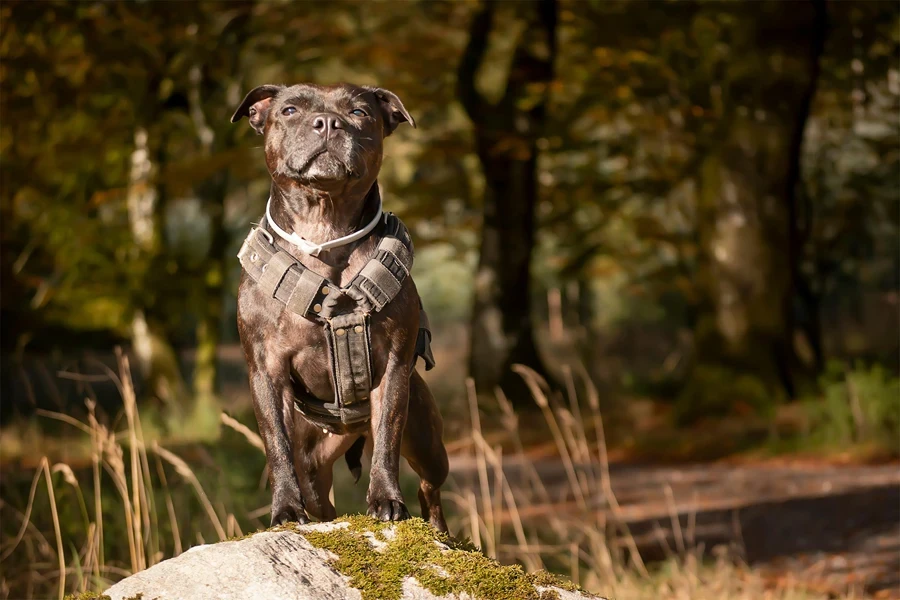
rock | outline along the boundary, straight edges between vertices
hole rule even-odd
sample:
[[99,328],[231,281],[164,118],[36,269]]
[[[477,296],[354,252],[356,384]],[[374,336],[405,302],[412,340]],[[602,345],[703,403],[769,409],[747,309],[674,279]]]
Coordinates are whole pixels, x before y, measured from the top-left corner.
[[194,547],[179,556],[162,562],[123,580],[104,592],[111,600],[253,600],[450,600],[572,600],[598,597],[577,590],[569,583],[546,573],[526,574],[517,566],[501,566],[465,543],[456,542],[438,533],[420,519],[388,524],[364,517],[351,517],[331,523],[303,525],[291,524],[236,540]]

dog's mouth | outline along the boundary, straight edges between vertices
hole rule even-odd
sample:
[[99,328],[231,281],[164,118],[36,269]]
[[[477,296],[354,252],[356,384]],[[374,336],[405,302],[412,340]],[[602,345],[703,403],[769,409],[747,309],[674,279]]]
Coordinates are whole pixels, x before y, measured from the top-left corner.
[[342,153],[333,151],[323,145],[320,149],[313,151],[296,170],[296,176],[300,179],[311,182],[322,181],[338,181],[361,177],[359,172]]

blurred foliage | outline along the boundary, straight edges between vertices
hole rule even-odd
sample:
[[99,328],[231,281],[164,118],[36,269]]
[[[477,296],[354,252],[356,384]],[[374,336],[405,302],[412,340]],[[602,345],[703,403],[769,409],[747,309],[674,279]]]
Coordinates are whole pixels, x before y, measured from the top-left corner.
[[705,365],[697,368],[695,374],[680,392],[679,399],[673,416],[677,425],[684,425],[705,417],[712,418],[721,417],[733,414],[756,414],[762,416],[774,416],[774,406],[780,400],[755,377],[741,374],[736,376],[732,370],[710,365]]
[[[900,64],[900,6],[896,2],[557,0],[553,79],[518,91],[511,106],[501,105],[512,79],[517,45],[534,25],[522,3],[498,2],[473,84],[478,94],[504,114],[487,124],[510,130],[546,96],[546,111],[526,138],[536,147],[534,226],[530,295],[543,353],[553,368],[580,363],[598,384],[603,409],[613,408],[616,393],[671,398],[673,421],[681,424],[717,417],[769,421],[792,383],[811,436],[836,445],[872,442],[897,448],[900,278]],[[65,411],[82,404],[87,386],[54,395],[52,372],[67,369],[67,357],[126,343],[151,346],[148,367],[179,371],[179,351],[202,347],[194,363],[209,383],[217,345],[236,341],[234,298],[240,270],[234,256],[248,228],[262,213],[269,187],[258,136],[228,120],[245,92],[258,84],[351,81],[396,91],[415,118],[419,129],[401,128],[388,140],[381,177],[386,206],[410,226],[416,245],[415,281],[435,326],[435,346],[451,339],[438,360],[465,362],[464,335],[454,335],[470,321],[483,220],[492,192],[472,120],[458,98],[458,67],[486,1],[281,2],[273,1],[136,2],[7,0],[0,4],[0,332],[4,418],[11,403]],[[228,432],[215,444],[195,446],[204,486],[243,515],[266,502],[256,481],[264,460]],[[41,434],[45,420],[21,428],[19,456],[59,450]],[[82,525],[74,486],[59,486],[66,540]],[[29,478],[3,477],[1,496],[14,508],[26,506]],[[724,343],[729,301],[747,315],[749,336]],[[201,508],[189,489],[174,492],[174,509],[181,522],[197,522]],[[219,411],[208,405],[178,416],[187,438],[206,420]],[[442,404],[465,384],[460,367],[433,386]],[[720,449],[740,438],[719,427],[703,427]],[[29,351],[48,361],[30,383],[26,367]],[[184,532],[186,543],[212,534],[202,521]],[[815,7],[827,10],[827,27],[815,30]],[[558,292],[560,315],[552,314],[547,292]],[[556,337],[546,324],[558,316],[564,334]],[[49,526],[46,497],[34,507]],[[47,565],[51,549],[44,543],[37,556]],[[59,435],[60,455],[75,442]],[[160,519],[159,534],[170,539],[169,524]],[[816,33],[824,33],[824,46],[816,53]],[[110,549],[123,554],[124,535]],[[731,255],[734,274],[722,267]]]
[[[861,356],[897,365],[896,311],[900,269],[897,184],[900,92],[898,7],[888,2],[827,2],[828,25],[811,107],[806,120],[787,109],[810,75],[808,3],[752,3],[559,0],[556,58],[545,120],[538,135],[536,248],[532,260],[534,319],[545,318],[546,290],[562,289],[564,320],[591,375],[614,384],[652,381],[677,392],[683,418],[750,408],[763,414],[784,395],[756,363],[773,360],[802,380],[814,381],[828,358]],[[4,353],[15,348],[109,345],[98,333],[133,339],[136,315],[144,315],[176,349],[220,341],[200,325],[219,322],[223,341],[235,340],[233,298],[239,270],[233,255],[247,228],[262,212],[268,186],[257,137],[227,120],[245,90],[262,83],[350,80],[397,91],[420,125],[391,136],[381,178],[387,205],[410,225],[417,245],[416,281],[435,322],[463,321],[469,317],[486,183],[470,122],[457,97],[457,68],[481,2],[284,3],[247,1],[182,4],[95,2],[7,2],[0,6],[0,114],[0,227]],[[764,260],[748,253],[740,267],[765,326],[772,318],[789,356],[774,356],[768,342],[753,338],[729,364],[697,365],[703,330],[719,328],[709,299],[727,278],[704,270],[716,258],[708,237],[727,231],[728,213],[718,210],[710,222],[704,187],[704,169],[719,163],[725,182],[742,166],[739,198],[753,210],[790,201],[784,162],[799,159],[796,213],[760,230]],[[513,3],[498,3],[483,62],[474,79],[478,92],[492,102],[503,97],[516,45],[529,21]],[[150,192],[150,242],[135,234],[135,196]],[[793,127],[802,127],[802,147],[788,147]],[[141,155],[150,170],[142,175],[134,166]],[[713,395],[702,400],[696,391],[708,385]],[[782,234],[795,229],[797,248]],[[774,285],[790,270],[790,286]]]
[[808,415],[808,434],[813,440],[838,446],[853,444],[878,444],[893,454],[900,445],[900,380],[880,365],[867,366],[858,361],[852,368],[839,361],[830,361],[820,380],[823,398],[809,400],[805,403]]

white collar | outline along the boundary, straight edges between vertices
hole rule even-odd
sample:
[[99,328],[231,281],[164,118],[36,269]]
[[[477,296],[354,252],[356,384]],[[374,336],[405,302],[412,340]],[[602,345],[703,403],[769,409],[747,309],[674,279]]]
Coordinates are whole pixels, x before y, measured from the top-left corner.
[[266,211],[266,217],[269,224],[275,233],[280,237],[298,247],[306,253],[312,256],[318,256],[320,252],[325,251],[351,243],[364,237],[376,227],[383,214],[381,198],[379,194],[379,206],[375,216],[366,226],[355,232],[345,236],[319,244],[313,243],[301,237],[295,233],[289,233],[282,229],[275,223],[270,214],[271,196],[267,202]]

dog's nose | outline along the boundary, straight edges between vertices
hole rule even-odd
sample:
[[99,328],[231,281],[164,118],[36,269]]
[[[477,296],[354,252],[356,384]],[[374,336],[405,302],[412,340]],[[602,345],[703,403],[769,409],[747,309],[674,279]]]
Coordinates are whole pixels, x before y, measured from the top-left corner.
[[344,125],[343,121],[334,115],[324,114],[320,114],[313,119],[312,126],[315,132],[321,135],[328,135],[331,131],[344,129]]

